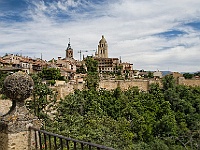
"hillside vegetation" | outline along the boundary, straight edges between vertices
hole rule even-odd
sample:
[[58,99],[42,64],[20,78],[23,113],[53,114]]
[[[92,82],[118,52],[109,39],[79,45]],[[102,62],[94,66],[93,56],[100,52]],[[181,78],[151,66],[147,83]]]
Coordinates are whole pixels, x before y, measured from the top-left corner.
[[[88,75],[86,81],[86,87],[84,91],[77,90],[64,98],[60,100],[56,100],[56,93],[49,89],[47,85],[42,83],[41,74],[37,75],[32,75],[35,85],[33,93],[33,101],[27,101],[27,108],[39,118],[43,120],[44,125],[43,128],[48,131],[84,141],[90,141],[94,143],[100,144],[120,150],[200,150],[200,87],[191,87],[175,84],[174,78],[172,76],[168,75],[163,78],[163,85],[162,90],[157,83],[150,85],[148,92],[140,92],[137,87],[133,87],[123,92],[120,88],[110,91],[103,89],[97,90],[99,78],[97,71],[97,64],[90,57],[86,62]],[[0,81],[2,81],[5,76],[2,75]]]
[[[54,106],[55,112],[54,117],[49,117],[46,109],[42,108],[38,110],[38,113],[45,123],[44,128],[49,131],[73,138],[100,144],[122,150],[175,150],[179,149],[196,150],[200,149],[200,87],[189,87],[181,85],[176,85],[172,76],[165,76],[162,89],[156,84],[151,84],[149,92],[140,92],[137,87],[133,87],[125,91],[121,91],[120,88],[110,91],[102,89],[98,90],[94,88],[89,88],[82,91],[77,90],[73,93],[67,96]],[[43,106],[51,106],[44,100],[45,96],[41,97],[43,101],[36,101],[36,105]],[[46,94],[51,94],[47,92]],[[34,106],[33,108],[38,108]]]

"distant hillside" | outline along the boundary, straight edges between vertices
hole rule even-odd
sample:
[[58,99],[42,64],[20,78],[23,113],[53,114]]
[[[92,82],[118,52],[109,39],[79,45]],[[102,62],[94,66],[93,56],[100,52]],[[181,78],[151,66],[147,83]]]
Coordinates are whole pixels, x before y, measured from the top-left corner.
[[173,73],[170,71],[161,71],[163,76]]

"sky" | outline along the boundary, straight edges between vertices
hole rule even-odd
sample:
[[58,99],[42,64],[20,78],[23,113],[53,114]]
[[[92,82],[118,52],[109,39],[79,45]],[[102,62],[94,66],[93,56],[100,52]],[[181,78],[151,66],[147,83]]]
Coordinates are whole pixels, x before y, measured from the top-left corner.
[[97,48],[99,41],[103,34],[108,44],[108,57],[121,58],[123,62],[133,63],[133,69],[141,70],[141,69],[154,71],[159,70],[165,71],[190,72],[200,71],[200,0],[108,0],[0,0],[0,56],[4,56],[7,53],[16,54],[20,54],[34,58],[38,58],[42,56],[43,59],[48,60],[59,57],[65,58],[65,53],[69,40],[74,51],[74,58],[80,60],[80,53],[77,53],[81,50],[83,55],[92,55]]

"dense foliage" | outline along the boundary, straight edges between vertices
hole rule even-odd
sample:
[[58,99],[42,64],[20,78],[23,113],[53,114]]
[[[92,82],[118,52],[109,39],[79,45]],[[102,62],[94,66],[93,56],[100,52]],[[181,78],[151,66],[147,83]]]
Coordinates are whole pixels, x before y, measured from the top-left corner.
[[56,100],[56,93],[51,90],[46,84],[42,83],[42,79],[36,74],[32,74],[31,76],[34,82],[33,96],[31,100],[27,100],[26,103],[27,108],[36,116],[40,119],[43,119],[44,121],[44,123],[48,123],[49,119],[50,116],[48,115],[50,112],[53,105],[55,104]]
[[1,72],[0,70],[0,99],[6,99],[7,98],[5,94],[3,94],[3,89],[2,91],[4,81],[5,79],[9,74],[4,72]]
[[185,79],[192,79],[194,75],[195,74],[188,73],[184,73],[183,76]]
[[0,71],[0,90],[3,86],[3,83],[5,79],[8,74],[9,73],[5,73]]
[[121,150],[162,150],[173,150],[182,149],[195,150],[200,149],[200,87],[189,87],[181,85],[176,85],[173,78],[170,76],[166,76],[163,80],[163,90],[156,84],[151,84],[149,92],[139,92],[138,88],[136,87],[131,88],[126,91],[121,91],[120,88],[110,91],[102,89],[98,90],[92,89],[80,91],[76,90],[74,93],[67,96],[57,104],[57,110],[55,114],[54,121],[50,124],[48,124],[47,129],[55,133],[58,133],[70,137],[86,141],[90,141],[112,147]]
[[87,68],[87,74],[86,83],[86,87],[89,89],[96,89],[98,87],[99,79],[98,66],[98,62],[96,60],[95,61],[93,57],[88,57],[85,59],[85,63]]
[[38,73],[38,76],[43,79],[48,80],[59,80],[57,79],[61,78],[61,74],[59,69],[53,68],[43,68],[41,72]]
[[81,65],[79,69],[78,67],[76,70],[76,73],[80,73],[85,74],[86,72],[86,68],[85,70],[84,65]]
[[[32,75],[35,85],[32,101],[27,101],[27,107],[40,118],[44,120],[44,128],[49,131],[73,138],[100,144],[120,150],[196,150],[200,149],[200,87],[190,87],[182,85],[176,85],[172,76],[166,76],[163,80],[163,87],[161,88],[156,84],[151,85],[148,92],[140,92],[136,86],[122,92],[120,88],[110,91],[103,89],[96,90],[96,84],[98,84],[98,80],[91,79],[92,83],[87,90],[77,90],[55,104],[55,94],[47,85],[43,84],[41,78],[36,75]],[[96,71],[94,70],[90,72],[94,77]],[[4,75],[1,76],[1,81],[3,81]],[[91,76],[87,77],[89,81]]]

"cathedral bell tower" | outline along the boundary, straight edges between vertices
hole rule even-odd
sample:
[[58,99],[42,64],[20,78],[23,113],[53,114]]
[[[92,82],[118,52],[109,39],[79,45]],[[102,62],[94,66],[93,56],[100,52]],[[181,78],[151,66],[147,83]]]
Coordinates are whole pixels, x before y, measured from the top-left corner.
[[98,52],[97,57],[102,58],[108,58],[108,47],[107,42],[103,35],[102,34],[102,38],[99,42],[98,48]]
[[67,46],[66,53],[66,58],[73,58],[73,49],[72,49],[70,44],[70,40],[69,38],[68,48]]

